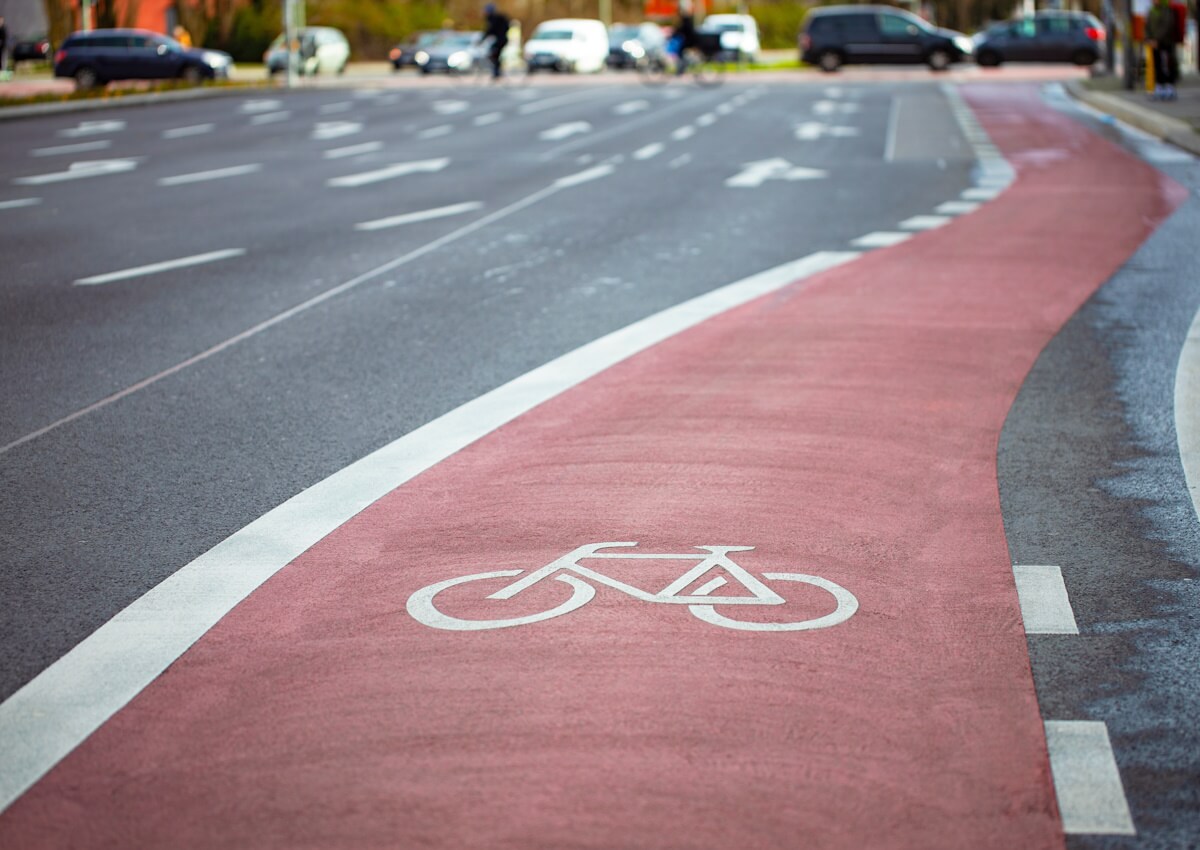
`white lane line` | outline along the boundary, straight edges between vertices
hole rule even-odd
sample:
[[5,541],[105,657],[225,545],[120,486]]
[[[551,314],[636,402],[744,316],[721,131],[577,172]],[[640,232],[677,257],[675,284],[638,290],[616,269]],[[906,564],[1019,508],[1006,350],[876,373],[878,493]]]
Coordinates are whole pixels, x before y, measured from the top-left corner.
[[686,125],[677,129],[670,134],[670,139],[677,141],[683,141],[695,135],[696,131],[695,127],[690,125]]
[[592,125],[586,121],[569,122],[544,130],[539,133],[539,139],[551,141],[560,141],[575,135],[589,133],[592,129]]
[[732,103],[722,103],[715,108],[715,112],[719,115],[723,116],[732,113],[735,107]]
[[476,116],[473,120],[474,126],[485,126],[496,123],[502,120],[504,116],[502,112],[491,112]]
[[252,99],[244,102],[240,105],[239,111],[244,114],[270,113],[279,110],[282,105],[281,101],[274,99]]
[[205,264],[243,255],[247,252],[243,249],[226,249],[147,265],[79,279],[75,281],[75,285],[88,286],[102,285],[107,283]]
[[949,201],[939,205],[935,208],[935,212],[941,215],[957,215],[969,213],[974,211],[980,207],[980,203],[976,202],[962,201]]
[[450,115],[459,113],[467,110],[471,106],[468,102],[460,100],[447,100],[443,101],[435,101],[432,105],[433,110],[437,113],[443,115]]
[[77,137],[118,132],[125,130],[126,122],[122,120],[97,120],[95,121],[82,121],[76,127],[60,130],[57,134],[64,137]]
[[422,131],[417,134],[418,139],[426,140],[448,135],[454,131],[453,125],[446,124],[433,127]]
[[203,123],[164,130],[161,135],[163,139],[175,139],[189,137],[206,134],[212,132],[215,128],[215,124],[211,123]]
[[482,202],[466,202],[458,204],[398,215],[361,223],[355,225],[355,229],[365,231],[373,231],[423,221],[453,216],[477,210],[483,207]]
[[639,149],[632,154],[633,158],[637,160],[646,160],[658,155],[665,150],[665,145],[661,143],[652,143]]
[[[277,572],[378,499],[509,422],[597,374],[712,317],[857,258],[856,252],[821,252],[762,272],[672,307],[576,349],[465,404],[368,455],[286,501],[183,567],[123,610],[0,705],[0,752],[6,754],[0,774],[0,812],[6,808],[146,687],[229,612]],[[552,185],[426,246],[332,289],[162,374],[171,374],[347,290],[557,192]]]
[[31,156],[42,157],[86,152],[111,148],[112,140],[97,140],[95,141],[66,145],[37,148],[30,151]]
[[166,177],[158,179],[157,184],[161,186],[175,186],[228,178],[257,172],[261,170],[261,164],[247,164],[242,165]]
[[326,181],[326,185],[333,187],[349,187],[354,188],[415,173],[432,173],[444,169],[451,161],[447,158],[435,159],[400,163],[367,172],[330,179]]
[[323,157],[327,159],[338,159],[377,151],[383,149],[383,143],[380,141],[374,141],[354,145],[330,149],[323,152]]
[[884,157],[885,161],[892,162],[894,158],[898,133],[900,98],[894,95],[890,107],[887,127]]
[[351,110],[354,105],[352,101],[341,101],[320,106],[318,112],[323,115],[340,113]]
[[281,122],[288,120],[291,116],[291,111],[286,111],[271,112],[255,115],[250,120],[251,125],[262,125]]
[[554,186],[560,188],[568,188],[608,176],[614,172],[615,168],[610,164],[602,164],[577,173],[554,180]]
[[1048,565],[1014,565],[1013,571],[1026,634],[1064,634],[1075,635],[1079,633],[1060,568]]
[[677,169],[686,165],[691,162],[692,158],[691,154],[685,153],[673,159],[667,164],[670,169]]
[[898,226],[903,229],[910,230],[928,230],[935,229],[944,225],[953,220],[953,216],[931,215],[917,215],[900,222]]
[[66,171],[13,179],[14,183],[20,185],[40,185],[126,172],[134,170],[139,162],[135,159],[89,161],[71,163]]
[[317,122],[309,138],[319,141],[326,141],[358,133],[362,131],[364,125],[360,122],[346,121],[333,121],[329,122]]
[[4,201],[0,201],[0,210],[21,208],[38,205],[43,199],[35,197],[33,198],[27,198]]
[[999,196],[1003,190],[995,187],[978,187],[962,191],[960,198],[966,201],[983,201],[992,200]]
[[1188,489],[1196,512],[1200,516],[1200,311],[1194,318],[1180,353],[1175,379],[1174,394],[1175,422],[1180,456]]
[[717,116],[713,113],[705,113],[696,118],[695,124],[700,127],[706,127],[710,126],[716,122]]
[[1045,729],[1053,779],[1065,834],[1136,835],[1106,726],[1102,721],[1045,721]]
[[643,111],[650,109],[651,105],[647,100],[640,99],[621,103],[613,108],[613,113],[619,115],[628,115]]
[[595,90],[564,95],[521,105],[517,111],[523,115],[532,114],[556,107],[560,105],[594,97],[602,92]]
[[869,248],[888,247],[899,244],[911,238],[914,234],[910,232],[879,231],[870,233],[851,241],[850,244],[855,247]]

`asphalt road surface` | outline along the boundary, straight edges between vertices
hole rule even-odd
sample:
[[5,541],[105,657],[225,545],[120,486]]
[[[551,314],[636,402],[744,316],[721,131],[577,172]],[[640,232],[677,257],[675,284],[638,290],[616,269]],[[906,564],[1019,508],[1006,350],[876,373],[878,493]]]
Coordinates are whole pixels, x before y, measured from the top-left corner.
[[[735,78],[716,88],[606,84],[323,89],[242,96],[7,122],[0,137],[0,367],[6,404],[0,407],[0,738],[4,743],[0,845],[774,847],[804,846],[1191,847],[1200,840],[1200,699],[1195,481],[1188,487],[1187,345],[1200,299],[1200,168],[1193,159],[1076,110],[1050,85],[946,85],[923,81],[790,85]],[[700,546],[753,546],[685,570],[618,574],[579,547],[614,540],[677,556]],[[552,562],[568,572],[505,614],[467,598],[455,577],[499,583]],[[782,632],[718,589],[738,582],[756,604],[775,592],[747,572],[814,595]],[[1066,587],[1076,630],[1030,628],[1032,598],[1054,613],[1054,591],[1016,591],[1013,581]]]

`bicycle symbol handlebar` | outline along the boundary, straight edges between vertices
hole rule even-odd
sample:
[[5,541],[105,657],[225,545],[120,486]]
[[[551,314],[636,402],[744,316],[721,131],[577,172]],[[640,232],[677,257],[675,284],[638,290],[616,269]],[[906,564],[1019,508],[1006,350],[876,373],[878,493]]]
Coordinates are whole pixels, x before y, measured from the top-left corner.
[[[594,584],[607,586],[649,603],[686,605],[695,617],[710,624],[743,631],[797,631],[827,628],[846,621],[859,609],[856,597],[842,586],[821,577],[797,573],[763,573],[767,581],[804,583],[826,590],[837,602],[834,611],[813,619],[779,623],[742,621],[717,613],[716,606],[781,605],[787,600],[728,557],[731,552],[752,551],[752,546],[697,546],[707,554],[685,553],[674,554],[602,551],[636,547],[635,541],[586,544],[485,597],[492,600],[508,600],[538,582],[551,577],[568,585],[573,593],[567,601],[547,611],[505,619],[469,620],[448,616],[436,607],[435,598],[443,591],[461,584],[522,576],[523,570],[502,570],[468,575],[437,582],[414,592],[407,601],[407,610],[416,621],[433,628],[456,631],[488,630],[532,624],[565,615],[587,604],[595,596]],[[642,559],[699,561],[689,570],[655,594],[617,580],[580,564],[584,559]],[[683,592],[713,568],[721,568],[751,595],[713,595],[729,581],[717,574],[690,594]]]

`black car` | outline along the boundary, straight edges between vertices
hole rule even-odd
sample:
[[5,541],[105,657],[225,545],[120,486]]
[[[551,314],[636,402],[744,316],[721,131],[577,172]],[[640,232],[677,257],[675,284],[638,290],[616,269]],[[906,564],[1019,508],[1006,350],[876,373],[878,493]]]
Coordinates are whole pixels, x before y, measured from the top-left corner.
[[801,61],[820,66],[825,72],[833,72],[845,64],[874,64],[925,63],[935,70],[944,70],[972,54],[974,44],[963,34],[955,31],[935,28],[917,16],[891,6],[831,6],[812,9],[799,38]]
[[634,68],[641,67],[649,62],[663,59],[666,52],[666,38],[661,28],[653,23],[631,24],[616,23],[609,28],[609,53],[606,64],[611,68]]
[[11,58],[14,64],[24,61],[47,61],[51,54],[51,44],[47,37],[39,37],[41,38],[25,39],[15,42],[12,49]]
[[225,52],[186,47],[165,35],[146,30],[130,29],[100,29],[70,34],[54,57],[54,76],[73,78],[80,89],[86,89],[116,80],[145,80],[180,79],[193,84],[209,79],[227,77],[233,58]]
[[1004,62],[1069,62],[1083,66],[1092,65],[1098,61],[1104,50],[1106,32],[1101,22],[1093,15],[1083,12],[1059,11],[1042,11],[1028,17],[1023,17],[991,26],[975,37],[975,52],[977,63],[982,66],[996,66]]

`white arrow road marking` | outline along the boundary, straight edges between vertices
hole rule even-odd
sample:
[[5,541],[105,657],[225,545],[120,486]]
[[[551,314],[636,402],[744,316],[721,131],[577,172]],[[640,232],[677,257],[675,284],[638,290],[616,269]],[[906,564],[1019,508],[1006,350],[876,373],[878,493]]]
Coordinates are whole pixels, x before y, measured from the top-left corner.
[[840,138],[859,136],[859,129],[851,126],[829,125],[822,122],[810,121],[797,125],[795,131],[795,137],[799,140],[805,141],[816,140],[826,136]]
[[20,208],[33,206],[41,203],[41,198],[24,198],[5,201],[0,201],[0,210]]
[[432,105],[434,111],[442,115],[450,115],[460,113],[467,110],[470,105],[468,102],[460,100],[444,100],[442,101],[435,101]]
[[592,130],[592,125],[585,121],[575,121],[558,125],[555,127],[545,130],[538,134],[541,140],[559,141],[571,136],[589,132]]
[[637,160],[647,160],[659,154],[665,149],[665,145],[661,143],[652,143],[639,149],[632,154],[633,158]]
[[373,141],[354,145],[326,150],[323,154],[324,158],[331,159],[335,159],[353,156],[377,151],[383,148],[383,143],[379,141]]
[[111,160],[88,161],[72,163],[66,171],[14,179],[14,183],[22,185],[37,185],[60,182],[131,171],[137,167],[139,161],[135,159],[115,159]]
[[453,216],[477,210],[483,207],[482,202],[465,202],[458,204],[398,215],[386,218],[360,223],[355,225],[356,230],[370,231],[379,230],[422,221]]
[[261,171],[261,164],[247,164],[217,169],[160,178],[156,183],[161,186],[175,186],[227,178]]
[[310,137],[314,140],[329,140],[362,132],[363,124],[359,122],[340,121],[332,122],[317,122]]
[[66,154],[87,152],[109,148],[112,144],[111,140],[98,140],[90,142],[33,149],[30,153],[35,157],[42,157]]
[[441,125],[421,131],[417,135],[418,138],[424,140],[431,139],[451,134],[454,130],[453,125]]
[[272,112],[279,109],[282,105],[281,101],[274,99],[254,99],[245,101],[241,105],[239,111],[244,114],[252,114]]
[[192,256],[84,278],[75,281],[75,285],[101,285],[115,281],[154,274],[172,270],[204,264],[242,255],[246,253],[244,249],[226,249]]
[[614,113],[620,115],[628,115],[647,110],[652,106],[647,100],[640,100],[629,101],[618,105],[613,108]]
[[58,135],[66,137],[75,137],[118,132],[126,128],[126,122],[122,120],[102,120],[98,121],[82,121],[76,127],[60,130]]
[[726,180],[725,185],[732,187],[752,188],[757,187],[767,180],[786,180],[791,181],[820,179],[828,176],[825,170],[794,166],[781,157],[744,164],[742,172]]
[[286,111],[271,112],[255,115],[251,118],[250,123],[253,125],[262,125],[281,122],[289,119],[291,115],[290,111]]
[[206,134],[215,130],[215,125],[211,123],[205,123],[169,129],[162,132],[162,139],[174,139]]
[[856,103],[831,101],[825,100],[814,103],[813,110],[814,114],[825,116],[840,114],[848,114],[857,113],[861,107]]
[[358,174],[328,179],[325,184],[332,187],[357,187],[416,173],[432,173],[444,169],[451,161],[447,158],[435,159],[393,164],[384,168]]

